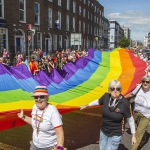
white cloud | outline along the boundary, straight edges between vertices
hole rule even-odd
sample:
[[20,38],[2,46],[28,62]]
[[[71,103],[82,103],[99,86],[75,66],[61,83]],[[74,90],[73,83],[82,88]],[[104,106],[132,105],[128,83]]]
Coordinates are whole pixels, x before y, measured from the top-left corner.
[[127,11],[123,13],[111,13],[106,16],[108,17],[106,18],[115,20],[121,25],[123,25],[129,27],[131,31],[131,39],[134,35],[135,36],[140,39],[138,40],[143,40],[144,36],[146,36],[150,31],[150,15],[144,14],[145,13],[138,11],[134,11],[131,10]]

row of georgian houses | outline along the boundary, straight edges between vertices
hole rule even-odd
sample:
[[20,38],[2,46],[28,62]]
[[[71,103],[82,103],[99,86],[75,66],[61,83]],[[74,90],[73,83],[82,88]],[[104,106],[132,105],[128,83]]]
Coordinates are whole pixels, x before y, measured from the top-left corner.
[[119,33],[120,27],[116,21],[113,21],[112,26],[110,21],[104,17],[104,7],[100,4],[98,0],[0,0],[0,48],[1,52],[5,47],[12,55],[18,52],[24,53],[27,55],[32,52],[36,47],[36,49],[40,48],[48,53],[55,52],[53,51],[60,50],[69,48],[76,49],[82,49],[95,48],[99,49],[101,48],[116,47],[116,42]]

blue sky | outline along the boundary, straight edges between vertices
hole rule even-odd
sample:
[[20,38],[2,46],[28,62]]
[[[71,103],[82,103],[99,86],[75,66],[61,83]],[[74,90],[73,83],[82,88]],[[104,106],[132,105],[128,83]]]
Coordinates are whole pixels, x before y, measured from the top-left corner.
[[99,0],[100,4],[104,7],[104,16],[108,19],[115,20],[121,25],[123,25],[127,27],[131,30],[131,38],[134,39],[139,40],[143,42],[144,38],[144,36],[147,36],[150,31],[150,0]]

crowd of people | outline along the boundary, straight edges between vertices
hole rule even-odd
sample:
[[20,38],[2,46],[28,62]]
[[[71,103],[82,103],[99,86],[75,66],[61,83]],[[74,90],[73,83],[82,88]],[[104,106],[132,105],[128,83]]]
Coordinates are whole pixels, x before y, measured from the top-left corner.
[[[139,49],[133,48],[132,51],[135,56],[138,57],[147,63],[147,67],[145,71],[148,77],[149,75],[150,77],[150,56],[147,55],[143,50],[144,49]],[[149,51],[150,53],[150,50]]]
[[[88,51],[84,49],[82,50],[74,50],[70,49],[62,50],[61,52],[57,51],[53,53],[47,53],[41,49],[34,49],[34,50],[31,54],[29,59],[24,53],[18,52],[16,53],[14,58],[12,62],[10,62],[10,55],[8,51],[4,48],[1,55],[2,55],[0,58],[0,63],[2,63],[8,66],[18,66],[21,64],[25,64],[28,68],[30,72],[34,75],[39,71],[42,70],[46,70],[50,73],[52,72],[53,68],[59,69],[63,69],[63,67],[66,63],[71,62],[75,64],[76,60],[81,57],[84,57],[88,55]],[[141,48],[141,50],[136,49],[132,49],[133,53],[136,57],[138,57],[143,60],[147,63],[147,66],[146,73],[150,75],[150,57],[146,55],[147,54],[143,52]]]
[[[66,63],[70,62],[75,63],[78,58],[87,56],[88,54],[88,53],[85,49],[83,50],[74,50],[68,49],[60,51],[62,52],[57,51],[54,53],[49,53],[47,54],[46,52],[39,48],[40,49],[35,49],[32,53],[30,59],[23,54],[24,53],[17,52],[13,60],[13,66],[18,66],[21,64],[25,64],[28,68],[30,72],[34,75],[39,71],[43,70],[47,70],[50,74],[52,72],[53,68],[59,69],[63,69],[63,67]],[[8,51],[5,48],[2,53],[2,57],[0,58],[0,62],[1,62],[6,65],[10,66],[10,60]]]

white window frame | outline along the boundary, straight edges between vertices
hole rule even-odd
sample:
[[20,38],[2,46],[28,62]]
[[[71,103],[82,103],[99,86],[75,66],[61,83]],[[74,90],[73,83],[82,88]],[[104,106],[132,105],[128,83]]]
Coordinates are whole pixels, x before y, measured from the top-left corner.
[[62,35],[59,35],[59,48],[63,49],[62,48]]
[[77,2],[73,1],[73,13],[76,13],[76,3]]
[[75,17],[73,17],[73,23],[72,28],[73,26],[72,31],[75,32]]
[[48,8],[48,28],[52,28],[52,24],[53,20],[52,15],[52,8]]
[[4,18],[4,0],[1,0],[0,7],[1,5],[1,12],[2,16],[0,16],[0,18]]
[[[22,22],[26,22],[26,0],[19,0],[19,21]],[[20,15],[21,11],[23,14],[23,20],[20,20]],[[23,8],[21,10],[20,6],[20,2],[23,1]]]
[[70,10],[70,0],[67,0],[67,10]]
[[69,15],[66,15],[66,31],[69,31]]
[[83,11],[83,17],[85,17],[86,12],[86,8],[84,8]]
[[61,6],[61,0],[58,0],[58,6]]
[[85,33],[85,22],[83,22],[83,33]]
[[82,13],[82,9],[80,5],[79,7],[79,13],[80,17]]
[[88,29],[87,30],[89,35],[90,31],[90,27],[88,23],[88,27],[87,25]]
[[81,31],[81,20],[79,20],[79,34]]
[[61,29],[61,13],[62,12],[58,11],[58,15],[59,25],[59,29]]
[[53,36],[53,49],[56,50],[57,50],[57,35],[55,33]]
[[35,25],[40,25],[40,4],[36,2],[34,2],[34,9],[36,4],[38,7],[39,12],[37,13],[35,12],[35,8],[34,11],[34,15],[37,15],[37,23],[35,19]]

